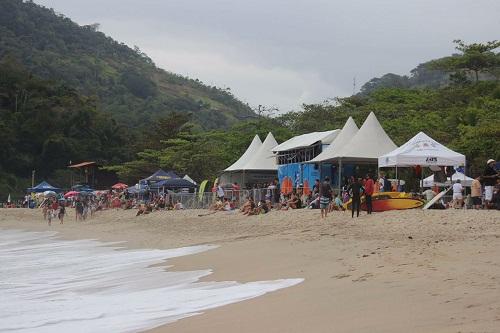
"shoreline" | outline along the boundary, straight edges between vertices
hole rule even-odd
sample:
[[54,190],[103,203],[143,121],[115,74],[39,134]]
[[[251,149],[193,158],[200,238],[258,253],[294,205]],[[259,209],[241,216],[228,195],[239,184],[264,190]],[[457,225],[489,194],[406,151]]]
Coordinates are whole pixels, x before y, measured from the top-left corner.
[[192,245],[211,244],[220,246],[207,252],[168,260],[169,270],[213,269],[213,273],[201,281],[233,280],[241,282],[287,278],[305,278],[301,284],[249,300],[209,310],[200,315],[194,316],[147,331],[156,333],[177,332],[231,332],[237,330],[241,332],[263,331],[268,332],[402,332],[455,332],[461,330],[494,332],[500,323],[500,265],[497,259],[500,254],[500,213],[496,211],[428,211],[416,210],[385,212],[352,219],[348,213],[334,212],[325,221],[318,218],[319,212],[308,210],[278,212],[250,217],[232,214],[219,213],[203,217],[197,217],[201,210],[158,212],[135,218],[135,211],[110,210],[98,213],[94,219],[76,223],[71,209],[63,226],[56,223],[48,227],[37,210],[0,209],[0,227],[39,231],[51,230],[59,232],[58,236],[64,239],[94,238],[103,241],[127,241],[122,245],[128,248],[172,248]]

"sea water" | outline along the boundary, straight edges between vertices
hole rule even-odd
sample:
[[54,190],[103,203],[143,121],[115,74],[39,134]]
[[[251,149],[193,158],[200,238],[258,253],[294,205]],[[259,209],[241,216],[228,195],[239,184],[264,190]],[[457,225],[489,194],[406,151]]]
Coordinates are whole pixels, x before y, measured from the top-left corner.
[[131,250],[118,247],[116,243],[105,243],[94,240],[65,241],[56,238],[54,232],[32,232],[9,230],[0,230],[0,332],[137,332],[175,321],[179,319],[198,314],[205,310],[256,297],[263,294],[300,283],[303,279],[288,279],[242,283],[232,281],[220,282],[199,282],[200,278],[211,274],[211,270],[186,271],[176,272],[166,270],[165,266],[153,265],[162,263],[167,259],[211,250],[214,246],[196,246],[165,250]]

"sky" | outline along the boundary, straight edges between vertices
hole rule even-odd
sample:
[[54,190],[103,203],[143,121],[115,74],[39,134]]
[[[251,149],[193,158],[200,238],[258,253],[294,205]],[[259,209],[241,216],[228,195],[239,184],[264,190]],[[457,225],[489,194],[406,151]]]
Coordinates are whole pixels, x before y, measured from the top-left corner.
[[208,84],[230,89],[236,97],[252,106],[276,107],[282,112],[300,109],[301,103],[320,103],[328,99],[350,95],[370,79],[387,73],[406,74],[420,63],[436,58],[449,55],[454,52],[453,39],[461,39],[467,42],[482,42],[500,38],[500,0],[353,0],[349,1],[327,0],[86,0],[34,0],[39,4],[52,8],[82,25],[100,23],[99,30],[115,39],[132,47],[136,45],[160,67],[172,72],[199,79]]

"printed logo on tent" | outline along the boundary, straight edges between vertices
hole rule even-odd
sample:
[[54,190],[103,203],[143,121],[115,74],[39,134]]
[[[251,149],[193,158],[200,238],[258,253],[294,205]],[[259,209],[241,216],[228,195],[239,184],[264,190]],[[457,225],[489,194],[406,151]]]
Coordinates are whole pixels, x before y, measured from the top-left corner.
[[427,157],[426,160],[427,163],[437,163],[437,157]]

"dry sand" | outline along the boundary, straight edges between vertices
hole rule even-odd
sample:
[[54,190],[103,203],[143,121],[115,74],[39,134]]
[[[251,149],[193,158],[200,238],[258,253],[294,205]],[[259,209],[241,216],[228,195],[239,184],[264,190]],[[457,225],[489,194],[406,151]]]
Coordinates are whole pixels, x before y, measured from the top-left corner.
[[318,211],[310,210],[275,212],[265,215],[248,217],[223,213],[200,217],[205,211],[179,211],[159,212],[135,218],[135,211],[102,211],[93,220],[75,223],[72,209],[65,225],[54,223],[50,228],[42,221],[40,210],[2,209],[0,213],[0,228],[13,228],[29,230],[52,230],[60,232],[61,237],[72,239],[87,238],[127,242],[129,247],[168,248],[199,244],[218,244],[220,248],[199,254],[168,261],[177,270],[212,268],[215,272],[206,280],[231,280],[246,281],[301,277],[306,279],[302,284],[247,301],[210,310],[203,314],[151,330],[156,333],[177,332],[481,332],[500,332],[500,212],[467,210],[428,211],[416,210],[385,212],[353,219],[348,213],[335,213],[321,221]]

